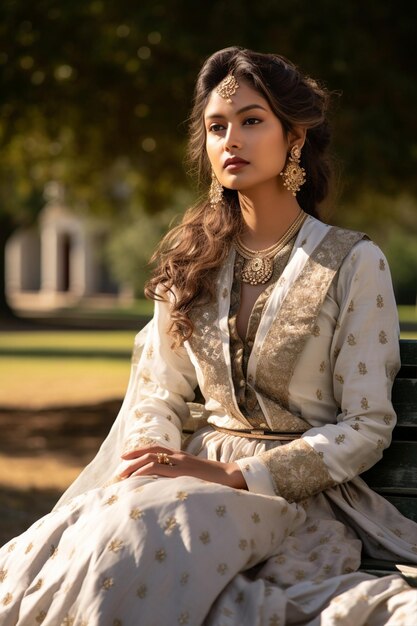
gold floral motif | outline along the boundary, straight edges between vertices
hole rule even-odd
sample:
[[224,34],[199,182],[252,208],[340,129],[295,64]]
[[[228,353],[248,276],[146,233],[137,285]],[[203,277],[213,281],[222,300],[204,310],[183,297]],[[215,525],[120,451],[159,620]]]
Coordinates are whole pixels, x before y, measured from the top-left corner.
[[181,501],[185,501],[188,497],[188,493],[183,491],[178,491],[176,495],[176,499],[180,500]]
[[34,591],[36,591],[40,590],[43,584],[43,579],[41,578],[40,577],[34,587]]
[[276,613],[274,613],[269,619],[269,626],[281,626],[281,622],[280,619]]
[[137,592],[136,592],[138,597],[142,599],[146,597],[148,589],[146,584],[143,584],[138,587]]
[[168,433],[164,433],[164,440],[168,442],[170,441],[170,435]]
[[165,560],[167,555],[165,550],[162,548],[155,551],[155,560],[156,560],[161,563]]
[[341,348],[339,347],[335,347],[334,352],[333,350],[333,355],[336,360],[339,355],[341,350]]
[[302,438],[293,441],[283,446],[261,453],[258,458],[266,465],[273,479],[276,493],[290,502],[299,501],[334,485],[335,483],[331,477],[325,464],[319,454],[307,443]]
[[189,614],[186,610],[186,612],[181,613],[177,620],[179,624],[183,625],[189,623]]
[[154,350],[153,346],[149,346],[146,352],[146,357],[149,361],[150,360],[152,359],[154,354]]
[[392,415],[387,414],[385,415],[384,415],[383,419],[386,424],[389,425],[391,424],[393,417]]
[[39,624],[41,624],[45,619],[47,614],[46,611],[41,610],[35,618],[35,621]]
[[384,306],[384,300],[382,295],[380,294],[379,294],[376,299],[376,303],[378,308],[383,308]]
[[245,539],[241,539],[238,545],[239,549],[244,550],[248,547],[248,541]]
[[386,332],[382,330],[379,334],[379,341],[381,344],[385,344],[389,341],[388,340]]
[[107,590],[114,586],[114,579],[111,577],[107,577],[103,579],[102,584],[102,589]]
[[66,617],[65,615],[63,622],[62,620],[61,626],[73,626],[75,621],[75,618],[71,616],[67,615]]
[[384,271],[386,266],[385,263],[385,261],[381,258],[379,262],[379,269],[382,271]]
[[311,552],[311,554],[309,556],[309,561],[311,562],[315,562],[318,558],[318,553],[316,552]]
[[225,505],[221,505],[216,508],[216,514],[220,517],[224,517],[226,514],[226,507]]
[[226,607],[225,606],[222,610],[222,614],[223,614],[228,617],[233,616],[234,614],[234,612]]
[[358,423],[355,423],[351,425],[351,428],[355,430],[355,431],[359,431],[360,429],[360,427]]
[[139,377],[139,378],[141,381],[145,386],[150,384],[152,380],[152,377],[150,372],[147,368],[143,368]]
[[355,310],[354,307],[354,302],[355,301],[351,300],[347,309],[348,314],[349,313],[354,311]]
[[141,511],[141,509],[137,507],[134,507],[130,512],[129,517],[134,520],[137,520],[143,517],[143,511]]
[[217,571],[220,575],[224,575],[227,571],[228,569],[228,565],[225,563],[220,563],[217,567]]
[[336,554],[340,554],[341,552],[340,548],[336,546],[335,545],[332,549],[332,553]]
[[401,530],[397,528],[392,528],[394,529],[391,529],[393,533],[397,536],[401,538],[403,534]]
[[211,542],[210,534],[208,531],[204,531],[200,534],[199,538],[201,542],[205,545],[206,545]]
[[26,548],[25,550],[25,554],[28,554],[33,548],[33,544],[31,541]]
[[118,496],[114,494],[108,498],[105,502],[105,504],[110,506],[114,504],[114,503],[118,501]]
[[223,298],[227,298],[229,292],[227,288],[225,287],[222,292],[222,296]]
[[365,375],[368,373],[367,370],[366,364],[362,362],[359,362],[358,365],[358,370],[361,375]]
[[258,513],[256,512],[254,513],[253,513],[251,517],[254,523],[259,523],[260,521],[260,517]]
[[345,434],[340,434],[335,438],[335,442],[338,446],[339,445],[345,441]]
[[286,563],[286,558],[283,554],[279,554],[274,558],[275,563],[279,564],[283,564]]
[[305,571],[303,570],[296,570],[295,575],[295,580],[300,581],[304,580],[306,575]]
[[5,579],[7,575],[8,570],[6,569],[1,569],[0,572],[0,583],[4,582]]
[[188,583],[189,577],[190,576],[188,572],[183,572],[180,579],[180,584],[183,586]]
[[166,519],[164,526],[164,532],[168,534],[172,532],[176,527],[177,525],[177,521],[175,517],[171,516]]
[[9,605],[12,602],[13,598],[12,594],[10,593],[6,593],[4,597],[2,599],[2,604],[5,606]]
[[321,373],[325,372],[326,368],[326,363],[327,362],[323,361],[320,363],[319,370]]
[[342,375],[338,374],[335,375],[335,380],[341,384],[343,385],[344,383],[344,379]]
[[322,390],[321,389],[317,389],[316,392],[316,397],[320,400],[322,400],[323,396]]
[[384,440],[382,439],[378,439],[377,444],[377,449],[383,449],[385,447]]
[[242,592],[238,592],[238,593],[235,598],[234,602],[237,604],[240,604],[244,602],[245,598],[245,594]]
[[352,346],[356,345],[356,340],[355,336],[351,333],[350,333],[347,338],[347,341],[348,345]]
[[114,539],[116,540],[112,540],[108,546],[108,550],[113,552],[116,553],[118,552],[122,549],[124,542],[121,540]]
[[316,524],[312,524],[312,525],[307,527],[306,529],[307,533],[315,533],[318,529],[318,528]]
[[320,545],[324,545],[330,542],[330,537],[328,536],[322,536],[319,541]]
[[16,545],[16,542],[11,543],[8,547],[8,550],[6,551],[11,552],[15,549]]

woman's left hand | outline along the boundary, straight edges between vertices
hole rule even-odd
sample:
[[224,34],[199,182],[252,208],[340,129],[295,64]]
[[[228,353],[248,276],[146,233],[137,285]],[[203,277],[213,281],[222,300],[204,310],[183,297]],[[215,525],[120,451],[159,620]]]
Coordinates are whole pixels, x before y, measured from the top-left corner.
[[121,480],[132,476],[140,476],[155,475],[167,477],[190,476],[240,489],[247,489],[247,485],[239,466],[235,463],[225,463],[203,459],[182,451],[174,451],[168,448],[156,445],[143,448],[123,454],[122,458],[125,462],[122,470],[118,475]]

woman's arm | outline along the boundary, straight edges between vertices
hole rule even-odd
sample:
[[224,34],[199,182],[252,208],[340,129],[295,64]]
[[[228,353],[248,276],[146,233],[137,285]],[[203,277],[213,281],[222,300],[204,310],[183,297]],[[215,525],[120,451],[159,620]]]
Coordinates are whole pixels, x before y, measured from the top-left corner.
[[298,501],[332,486],[349,480],[372,466],[381,458],[383,450],[390,444],[392,430],[395,424],[395,416],[390,399],[393,380],[399,367],[398,324],[397,311],[387,262],[378,247],[367,240],[356,245],[343,263],[338,276],[337,296],[340,312],[333,338],[330,359],[334,398],[341,409],[336,423],[310,429],[299,439],[255,457],[238,461],[250,488],[250,475],[257,471],[268,470],[271,485],[275,493],[291,501]]

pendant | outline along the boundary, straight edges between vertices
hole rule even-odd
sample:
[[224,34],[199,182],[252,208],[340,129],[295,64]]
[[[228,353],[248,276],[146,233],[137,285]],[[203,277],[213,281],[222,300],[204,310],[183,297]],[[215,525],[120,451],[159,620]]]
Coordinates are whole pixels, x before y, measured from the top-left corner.
[[269,281],[273,272],[273,259],[266,257],[257,257],[249,259],[245,259],[241,273],[242,282],[254,285],[263,284]]

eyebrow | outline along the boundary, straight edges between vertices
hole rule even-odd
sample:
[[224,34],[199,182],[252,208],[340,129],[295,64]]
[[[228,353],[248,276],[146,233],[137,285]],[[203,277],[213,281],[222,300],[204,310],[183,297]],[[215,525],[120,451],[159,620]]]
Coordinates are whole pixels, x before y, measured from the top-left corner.
[[[259,104],[251,104],[243,107],[236,112],[237,114],[241,114],[242,113],[252,109],[260,109],[267,112],[266,108]],[[225,116],[219,113],[214,113],[205,117],[207,118],[205,119],[220,118],[224,118]]]

